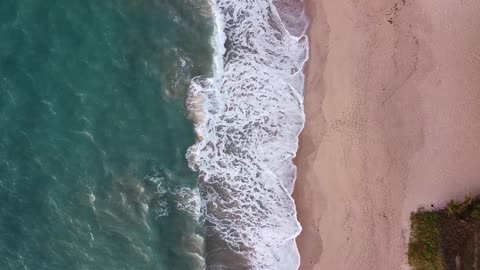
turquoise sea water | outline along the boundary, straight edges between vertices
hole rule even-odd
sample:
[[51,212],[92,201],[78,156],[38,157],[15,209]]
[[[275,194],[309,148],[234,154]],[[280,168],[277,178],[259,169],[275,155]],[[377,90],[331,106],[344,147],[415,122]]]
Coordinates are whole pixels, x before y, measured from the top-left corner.
[[195,258],[188,252],[192,237],[201,232],[192,216],[179,201],[190,193],[196,185],[196,175],[188,168],[185,156],[188,147],[194,143],[193,127],[184,104],[188,86],[193,76],[210,75],[212,51],[209,41],[213,27],[207,1],[173,0],[85,0],[81,1],[31,0],[1,0],[0,5],[0,270],[32,269],[37,270],[136,269],[194,269]]

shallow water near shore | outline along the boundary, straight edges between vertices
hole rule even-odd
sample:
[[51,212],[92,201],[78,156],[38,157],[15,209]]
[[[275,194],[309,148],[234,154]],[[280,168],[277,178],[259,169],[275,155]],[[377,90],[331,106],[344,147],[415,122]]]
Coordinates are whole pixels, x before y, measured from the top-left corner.
[[213,26],[208,2],[183,0],[161,1],[108,0],[104,1],[59,1],[5,0],[0,3],[0,156],[0,268],[5,270],[32,269],[38,270],[75,269],[201,269],[203,265],[203,232],[198,223],[199,196],[196,187],[196,174],[189,169],[185,157],[187,149],[195,141],[193,127],[184,104],[189,84],[193,77],[210,74],[212,53],[210,38]]

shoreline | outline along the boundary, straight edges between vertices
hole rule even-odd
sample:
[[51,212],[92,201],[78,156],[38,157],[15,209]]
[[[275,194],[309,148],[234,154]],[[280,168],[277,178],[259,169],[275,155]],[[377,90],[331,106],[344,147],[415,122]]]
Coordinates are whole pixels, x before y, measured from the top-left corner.
[[[299,137],[299,147],[294,162],[297,167],[297,175],[293,195],[297,209],[297,218],[302,227],[302,231],[297,238],[297,248],[300,254],[301,262],[300,269],[307,269],[305,265],[312,265],[318,262],[319,256],[322,251],[322,244],[321,237],[318,233],[315,222],[310,222],[309,217],[315,208],[323,209],[321,202],[317,200],[314,205],[308,205],[312,194],[318,194],[321,196],[322,191],[316,189],[311,185],[314,181],[310,180],[304,181],[312,170],[313,160],[317,152],[316,147],[320,142],[323,136],[322,130],[325,130],[323,117],[323,113],[319,105],[315,111],[315,104],[321,104],[323,97],[323,91],[312,91],[312,89],[323,88],[323,75],[327,53],[329,30],[324,18],[323,10],[319,2],[309,1],[305,2],[306,13],[310,21],[306,33],[309,39],[309,57],[304,67],[305,73],[304,101],[305,115],[305,125]],[[319,133],[312,127],[313,125],[319,125]],[[311,188],[315,189],[314,192],[308,193]],[[307,111],[307,108],[312,108],[313,111]],[[316,73],[311,71],[319,69]]]
[[466,195],[480,192],[480,170],[476,168],[480,155],[480,73],[480,34],[476,31],[480,26],[480,20],[477,15],[480,10],[480,4],[470,0],[463,3],[426,1],[419,3],[411,1],[386,1],[357,4],[350,0],[340,0],[335,2],[310,0],[306,3],[311,23],[308,31],[310,56],[305,71],[305,104],[306,125],[300,136],[300,146],[295,160],[298,170],[294,195],[299,220],[304,230],[296,240],[301,257],[301,270],[335,269],[339,270],[406,269],[406,247],[409,235],[409,214],[420,206],[443,205],[451,199],[461,199]]

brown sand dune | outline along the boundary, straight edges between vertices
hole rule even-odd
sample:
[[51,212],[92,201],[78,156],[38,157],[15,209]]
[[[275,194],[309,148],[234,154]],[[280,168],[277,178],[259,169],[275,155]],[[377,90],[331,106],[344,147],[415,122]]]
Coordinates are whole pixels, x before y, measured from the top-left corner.
[[386,270],[407,269],[405,256],[408,237],[408,215],[418,207],[444,203],[453,198],[460,199],[469,193],[480,193],[480,0],[368,0],[310,0],[308,10],[312,19],[310,30],[311,57],[307,67],[305,106],[307,121],[301,140],[297,160],[298,178],[294,195],[297,203],[299,219],[304,229],[298,240],[302,261],[301,270]]

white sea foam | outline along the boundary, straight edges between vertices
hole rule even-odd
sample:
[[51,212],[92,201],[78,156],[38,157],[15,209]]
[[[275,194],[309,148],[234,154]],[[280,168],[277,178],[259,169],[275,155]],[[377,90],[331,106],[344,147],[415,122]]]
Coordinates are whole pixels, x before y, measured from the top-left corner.
[[202,199],[202,210],[207,235],[215,235],[225,240],[229,248],[249,258],[251,269],[297,269],[299,265],[299,256],[294,240],[302,228],[297,220],[294,202],[291,196],[297,171],[292,162],[298,147],[298,136],[304,124],[303,101],[303,66],[307,58],[307,37],[295,37],[290,35],[280,20],[279,14],[271,0],[212,0],[212,9],[215,15],[216,27],[212,41],[215,49],[214,76],[208,79],[197,78],[192,81],[188,103],[196,121],[197,143],[189,149],[187,156],[191,167],[200,173],[199,181]]
[[171,193],[175,196],[176,208],[179,211],[189,215],[193,218],[199,223],[200,218],[201,208],[200,210],[201,204],[201,200],[199,190],[187,187],[181,187],[176,189]]
[[[198,224],[200,220],[200,208],[201,200],[198,188],[194,188],[183,186],[168,188],[165,185],[165,177],[155,176],[148,176],[144,178],[155,186],[154,195],[155,205],[154,209],[156,218],[163,218],[170,215],[173,212],[179,212],[191,218],[191,221]],[[195,232],[191,232],[183,237],[180,245],[183,253],[190,259],[191,269],[197,270],[201,270],[205,269],[204,252],[205,247],[204,238]],[[173,196],[174,205],[169,205],[167,199],[167,195]],[[148,205],[146,205],[146,211],[149,210]]]

